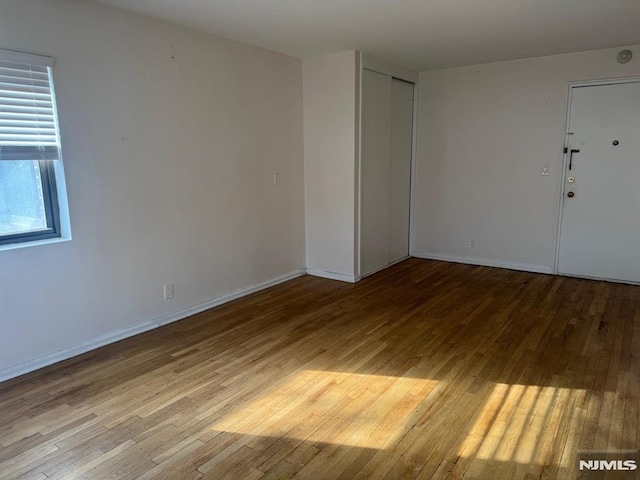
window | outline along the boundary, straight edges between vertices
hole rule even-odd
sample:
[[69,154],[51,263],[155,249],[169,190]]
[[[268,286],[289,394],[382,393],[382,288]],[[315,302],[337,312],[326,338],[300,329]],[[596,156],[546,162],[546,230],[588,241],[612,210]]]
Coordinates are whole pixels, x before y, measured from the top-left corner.
[[0,245],[12,243],[49,239],[61,236],[60,217],[56,184],[56,173],[61,171],[56,165],[60,158],[60,145],[54,94],[51,74],[52,58],[0,50]]

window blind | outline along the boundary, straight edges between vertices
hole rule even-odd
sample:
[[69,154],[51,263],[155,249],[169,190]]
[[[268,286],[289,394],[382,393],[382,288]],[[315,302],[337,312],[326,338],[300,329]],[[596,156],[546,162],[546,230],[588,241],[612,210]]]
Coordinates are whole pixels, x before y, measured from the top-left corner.
[[59,160],[59,144],[57,132],[50,69],[53,64],[53,58],[4,50],[0,50],[0,160]]

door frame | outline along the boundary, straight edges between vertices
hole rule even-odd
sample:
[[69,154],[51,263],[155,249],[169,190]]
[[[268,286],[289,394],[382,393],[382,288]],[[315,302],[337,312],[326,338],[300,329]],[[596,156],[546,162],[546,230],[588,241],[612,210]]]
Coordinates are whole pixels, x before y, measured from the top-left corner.
[[[414,246],[414,224],[415,180],[417,141],[418,100],[419,74],[411,70],[393,65],[361,52],[357,52],[357,78],[356,82],[358,89],[357,96],[356,142],[357,146],[356,157],[355,205],[354,260],[354,276],[356,281],[413,256]],[[413,84],[413,109],[412,142],[410,173],[409,242],[408,256],[372,272],[362,276],[361,263],[361,179],[362,155],[362,118],[363,78],[365,69],[379,73],[408,82]]]
[[[621,84],[632,83],[640,83],[640,76],[630,76],[607,79],[569,82],[567,99],[566,112],[563,140],[563,149],[569,146],[569,130],[571,115],[572,99],[573,89],[576,88]],[[558,201],[557,206],[558,214],[556,230],[556,237],[553,272],[553,275],[559,275],[558,269],[560,257],[560,244],[562,232],[562,222],[564,199],[565,201],[564,193],[566,184],[565,177],[568,155],[563,151],[560,166],[560,171],[558,189]],[[603,277],[598,280],[608,280]]]

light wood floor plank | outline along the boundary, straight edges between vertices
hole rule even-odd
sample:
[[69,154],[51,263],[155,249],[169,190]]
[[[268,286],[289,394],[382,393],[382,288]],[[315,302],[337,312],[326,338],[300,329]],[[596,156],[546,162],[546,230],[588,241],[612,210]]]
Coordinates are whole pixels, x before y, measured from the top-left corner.
[[637,449],[640,442],[640,287],[433,261],[410,259],[353,285],[309,276],[299,278],[175,323],[0,384],[0,479],[44,480],[73,478],[261,480],[306,479],[505,479],[575,478],[579,449]]

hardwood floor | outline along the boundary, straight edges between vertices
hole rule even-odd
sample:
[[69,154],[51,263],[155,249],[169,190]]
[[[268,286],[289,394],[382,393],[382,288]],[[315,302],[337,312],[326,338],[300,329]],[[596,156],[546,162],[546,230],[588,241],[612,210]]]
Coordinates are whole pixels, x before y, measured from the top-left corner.
[[578,450],[637,449],[640,445],[638,422],[640,375],[640,287],[422,260],[411,259],[353,285],[306,276],[167,326],[0,384],[0,479],[285,479],[503,479],[576,478]]

